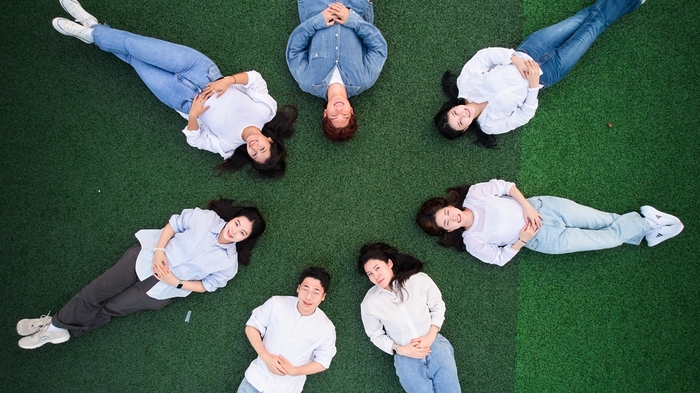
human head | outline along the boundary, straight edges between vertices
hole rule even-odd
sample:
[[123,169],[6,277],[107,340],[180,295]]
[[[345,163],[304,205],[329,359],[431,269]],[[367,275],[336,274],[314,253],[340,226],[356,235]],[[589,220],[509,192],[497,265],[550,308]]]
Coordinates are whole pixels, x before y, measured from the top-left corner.
[[357,131],[357,121],[354,112],[349,118],[346,126],[337,128],[329,118],[324,115],[322,119],[322,129],[325,136],[330,140],[336,142],[342,142],[347,141],[353,138]]
[[[362,247],[358,261],[357,267],[359,273],[368,277],[374,284],[384,288],[395,288],[401,299],[403,299],[404,282],[413,275],[421,271],[424,264],[414,257],[407,254],[400,253],[393,247],[384,243],[372,243]],[[380,265],[380,269],[384,269],[384,266],[389,267],[393,274],[388,283],[384,281],[378,284],[375,281],[368,271],[374,261],[381,261],[386,265]],[[379,273],[383,278],[388,279],[390,275],[382,271]]]
[[272,156],[270,150],[271,150],[271,146],[274,142],[270,137],[260,134],[255,133],[248,137],[246,141],[246,150],[248,155],[255,164],[264,165],[267,163]]
[[286,169],[286,149],[284,145],[285,140],[292,137],[294,132],[294,124],[297,118],[297,111],[295,106],[291,105],[285,105],[278,110],[274,118],[263,126],[262,132],[263,138],[258,142],[262,144],[264,139],[269,141],[269,158],[263,163],[258,163],[250,156],[248,144],[239,146],[234,152],[232,156],[224,161],[215,168],[220,172],[227,171],[235,172],[242,169],[248,161],[260,177],[278,179],[283,177]]
[[325,298],[330,285],[330,275],[325,269],[316,267],[309,267],[300,275],[298,287],[297,286],[298,302],[297,307],[299,312],[303,315],[310,315],[314,313],[316,309]]
[[440,236],[439,244],[448,247],[454,247],[460,251],[464,251],[464,245],[462,239],[463,228],[458,228],[450,232],[447,231],[437,224],[436,217],[437,212],[447,207],[454,207],[460,210],[470,185],[464,185],[462,186],[448,189],[448,198],[436,197],[428,200],[422,204],[416,216],[416,222],[420,228],[430,236]]
[[218,238],[218,244],[228,244],[240,242],[248,238],[252,230],[253,222],[244,216],[237,216],[226,223],[220,232]]
[[265,232],[266,224],[262,216],[257,208],[251,205],[240,205],[234,200],[225,198],[221,198],[217,200],[208,201],[207,208],[215,212],[220,218],[228,223],[238,217],[244,217],[252,223],[250,232],[247,238],[235,244],[238,255],[238,263],[244,266],[249,265],[251,254],[259,238]]

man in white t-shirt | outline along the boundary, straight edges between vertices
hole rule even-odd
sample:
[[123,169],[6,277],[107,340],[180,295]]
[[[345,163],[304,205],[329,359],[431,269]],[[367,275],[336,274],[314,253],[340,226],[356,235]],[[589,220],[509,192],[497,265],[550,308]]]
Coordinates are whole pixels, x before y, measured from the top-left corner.
[[335,343],[336,337],[334,325],[318,306],[325,299],[330,283],[330,275],[323,268],[309,267],[301,274],[297,289],[298,297],[286,296],[273,296],[261,306],[254,309],[250,318],[246,323],[245,333],[258,356],[250,365],[238,389],[238,393],[296,393],[302,391],[307,376],[327,370],[336,351]]

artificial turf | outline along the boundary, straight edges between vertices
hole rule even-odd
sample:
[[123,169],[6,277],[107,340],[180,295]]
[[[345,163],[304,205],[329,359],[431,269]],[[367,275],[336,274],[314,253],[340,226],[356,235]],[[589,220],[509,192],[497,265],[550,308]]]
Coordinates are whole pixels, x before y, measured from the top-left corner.
[[[212,171],[220,157],[188,146],[180,132],[185,120],[155,99],[128,65],[90,45],[56,33],[49,23],[54,16],[66,16],[57,1],[8,3],[0,19],[7,32],[0,40],[0,64],[5,69],[3,81],[2,208],[5,223],[0,230],[3,312],[0,316],[0,378],[6,391],[235,391],[254,354],[242,330],[251,310],[273,295],[293,295],[300,270],[309,265],[323,266],[333,274],[332,288],[321,307],[336,325],[338,353],[328,371],[308,378],[305,392],[394,392],[400,390],[390,357],[374,347],[364,335],[358,305],[371,283],[356,272],[355,262],[361,245],[382,240],[427,262],[425,270],[439,285],[448,308],[443,333],[453,344],[463,392],[700,391],[698,260],[693,246],[698,242],[697,130],[700,9],[695,2],[652,0],[611,27],[561,83],[541,93],[538,113],[528,125],[498,138],[500,148],[490,151],[473,146],[467,138],[449,142],[435,133],[431,118],[443,99],[438,80],[446,69],[457,71],[476,50],[488,46],[514,47],[526,34],[569,16],[590,3],[585,0],[525,0],[416,2],[407,0],[375,1],[375,22],[389,43],[389,57],[376,86],[352,100],[361,126],[356,139],[340,145],[325,141],[318,127],[323,101],[300,91],[287,69],[283,49],[298,20],[295,1],[101,1],[83,0],[85,8],[110,26],[191,46],[211,57],[226,74],[252,69],[261,72],[278,104],[295,103],[300,110],[295,135],[289,142],[288,174],[280,181],[263,181],[242,173],[218,176]],[[16,321],[57,310],[75,293],[114,263],[132,243],[137,229],[163,227],[170,215],[221,196],[256,202],[269,225],[251,260],[223,290],[178,300],[159,312],[146,311],[119,319],[79,339],[30,351],[17,348]],[[680,216],[687,228],[680,236],[652,249],[625,245],[617,249],[552,257],[527,251],[504,267],[489,266],[467,255],[439,247],[413,223],[419,203],[453,185],[483,181],[496,177],[516,181],[526,195],[556,194],[608,211],[626,212],[647,203]],[[183,322],[188,309],[193,312],[190,323]]]

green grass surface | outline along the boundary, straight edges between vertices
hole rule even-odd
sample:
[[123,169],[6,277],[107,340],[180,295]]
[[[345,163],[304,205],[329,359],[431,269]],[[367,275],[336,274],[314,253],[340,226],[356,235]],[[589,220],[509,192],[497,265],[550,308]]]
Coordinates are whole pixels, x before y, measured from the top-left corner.
[[[324,140],[318,127],[323,101],[301,92],[286,68],[283,48],[298,19],[295,1],[103,1],[83,0],[85,8],[110,26],[191,46],[210,56],[226,74],[252,69],[261,72],[278,103],[296,103],[300,113],[295,136],[289,142],[288,174],[282,181],[260,181],[242,173],[217,177],[212,171],[219,156],[189,147],[180,132],[185,120],[155,99],[128,65],[94,47],[54,32],[49,20],[65,14],[57,2],[13,2],[0,17],[6,32],[0,40],[0,63],[5,71],[0,99],[4,110],[0,209],[5,215],[0,234],[3,311],[0,317],[0,378],[6,391],[235,391],[254,355],[242,330],[251,310],[273,295],[294,293],[296,276],[308,265],[324,266],[334,275],[331,290],[322,308],[336,325],[338,353],[328,371],[308,378],[305,392],[399,392],[391,358],[373,346],[363,332],[358,305],[371,284],[354,270],[359,247],[368,242],[385,241],[428,262],[425,268],[441,289],[448,308],[443,333],[453,345],[464,392],[616,391],[699,391],[698,347],[700,298],[697,256],[692,246],[698,242],[697,162],[698,96],[698,8],[695,2],[653,0],[609,29],[565,80],[542,94],[537,117],[521,130],[499,137],[499,150],[478,149],[467,140],[446,141],[432,129],[432,115],[443,100],[438,79],[447,68],[457,72],[474,51],[487,46],[515,46],[525,34],[562,19],[588,4],[583,0],[525,0],[416,2],[405,0],[375,1],[375,21],[389,42],[389,58],[375,87],[352,100],[361,126],[355,141],[336,145]],[[256,202],[269,224],[250,264],[219,292],[182,298],[159,312],[138,312],[65,344],[29,351],[18,348],[15,322],[58,310],[71,296],[114,263],[132,243],[137,229],[162,227],[170,215],[221,196]],[[469,256],[439,247],[416,227],[413,218],[419,203],[451,186],[496,178],[515,180],[527,195],[555,194],[610,211],[628,211],[646,203],[679,215],[687,226],[682,235],[655,248],[626,246],[613,250],[553,257],[527,252],[504,268],[482,264]],[[188,309],[192,311],[191,323],[183,323]]]

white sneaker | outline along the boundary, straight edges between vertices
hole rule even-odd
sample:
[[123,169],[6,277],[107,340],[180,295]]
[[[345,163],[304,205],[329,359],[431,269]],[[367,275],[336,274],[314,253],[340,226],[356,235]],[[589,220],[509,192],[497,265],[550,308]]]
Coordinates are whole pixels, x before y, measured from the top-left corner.
[[90,28],[99,23],[98,22],[97,19],[92,15],[85,11],[77,0],[59,0],[60,3],[63,9],[71,15],[79,23],[86,27]]
[[90,44],[94,43],[92,36],[93,29],[84,26],[78,23],[69,20],[65,18],[58,17],[53,19],[52,24],[55,29],[60,33],[64,35],[71,36],[75,37],[86,43]]
[[640,210],[643,216],[651,220],[657,224],[663,226],[670,226],[672,225],[681,224],[681,221],[676,217],[666,213],[661,212],[653,207],[648,205],[640,207]]
[[70,339],[70,333],[66,328],[56,332],[52,332],[48,330],[50,324],[44,326],[34,334],[21,338],[18,343],[21,348],[28,349],[35,349],[47,343],[57,344],[65,342]]
[[40,316],[40,318],[32,319],[23,319],[18,322],[16,327],[17,329],[17,333],[22,336],[25,336],[33,334],[40,330],[43,327],[51,324],[52,318],[49,314]]
[[682,223],[677,224],[668,226],[662,226],[654,229],[649,232],[645,237],[647,241],[648,246],[652,247],[666,240],[676,236],[682,231],[684,227]]

